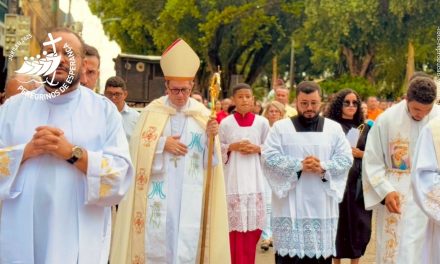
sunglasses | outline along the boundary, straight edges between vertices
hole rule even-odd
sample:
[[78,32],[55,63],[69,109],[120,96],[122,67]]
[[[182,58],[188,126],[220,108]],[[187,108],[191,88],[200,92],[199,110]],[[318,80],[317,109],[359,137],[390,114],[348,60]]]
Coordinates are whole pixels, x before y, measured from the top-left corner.
[[354,107],[358,107],[359,104],[358,101],[351,101],[345,100],[347,101],[343,101],[343,105],[344,107],[348,107],[352,106]]

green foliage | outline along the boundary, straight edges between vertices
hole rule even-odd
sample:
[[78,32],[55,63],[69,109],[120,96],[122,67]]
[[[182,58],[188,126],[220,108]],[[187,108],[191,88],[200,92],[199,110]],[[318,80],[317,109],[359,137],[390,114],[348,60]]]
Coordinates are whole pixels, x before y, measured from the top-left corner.
[[254,86],[252,87],[254,98],[255,96],[255,100],[263,101],[263,100],[266,95],[266,88],[262,86]]
[[360,77],[352,77],[348,75],[344,75],[337,79],[328,79],[324,81],[319,83],[323,91],[324,98],[325,98],[332,94],[336,93],[340,90],[347,88],[354,90],[364,99],[371,95],[379,95],[379,91],[378,91],[377,87],[373,86],[369,81],[364,78]]
[[435,71],[436,28],[440,23],[440,17],[437,13],[440,6],[440,0],[276,0],[97,0],[88,0],[92,12],[101,18],[106,33],[121,46],[122,52],[148,55],[159,54],[177,38],[182,38],[190,44],[202,59],[202,69],[199,74],[200,87],[205,87],[210,74],[217,66],[221,66],[223,74],[224,97],[228,92],[233,75],[241,75],[243,80],[257,87],[256,95],[267,93],[270,86],[265,80],[261,85],[259,78],[270,76],[272,71],[271,60],[277,54],[279,59],[279,77],[289,79],[284,73],[289,72],[291,39],[295,39],[295,83],[300,82],[303,78],[318,79],[333,78],[322,83],[332,91],[339,86],[352,85],[355,90],[358,86],[360,94],[379,94],[391,98],[402,95],[407,61],[407,48],[410,41],[414,44],[416,70]]
[[116,41],[120,46],[122,51],[127,53],[142,54],[146,55],[157,54],[159,51],[153,41],[153,37],[150,30],[155,27],[154,19],[152,14],[163,8],[164,1],[150,0],[145,1],[127,0],[108,0],[104,1],[98,0],[90,0],[89,5],[93,13],[100,17],[105,31],[111,39]]
[[[89,4],[93,12],[99,16],[104,22],[110,18],[124,16],[120,18],[120,23],[104,23],[104,28],[111,38],[116,40],[120,45],[123,52],[144,54],[159,53],[177,38],[183,38],[194,48],[201,58],[204,72],[212,71],[221,65],[223,73],[223,81],[226,93],[230,84],[231,76],[239,74],[243,76],[245,81],[251,84],[255,81],[263,68],[277,51],[282,49],[294,30],[301,25],[299,17],[302,13],[303,1],[295,0],[258,0],[254,1],[240,0],[231,1],[227,0],[216,1],[208,0],[149,0],[145,1],[127,0],[91,0]],[[198,80],[203,84],[207,79],[207,74],[201,73]]]

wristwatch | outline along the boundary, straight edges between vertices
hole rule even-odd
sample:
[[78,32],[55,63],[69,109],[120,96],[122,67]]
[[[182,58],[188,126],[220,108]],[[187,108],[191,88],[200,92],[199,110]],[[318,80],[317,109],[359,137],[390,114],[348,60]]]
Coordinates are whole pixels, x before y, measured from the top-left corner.
[[72,155],[69,159],[65,160],[71,164],[73,164],[81,158],[83,154],[83,150],[82,148],[78,146],[74,146],[72,149]]

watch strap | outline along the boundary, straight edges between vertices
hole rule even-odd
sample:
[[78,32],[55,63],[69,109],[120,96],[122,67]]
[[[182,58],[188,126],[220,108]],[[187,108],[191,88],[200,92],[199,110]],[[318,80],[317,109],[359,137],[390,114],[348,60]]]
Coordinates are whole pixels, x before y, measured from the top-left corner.
[[70,164],[74,164],[78,159],[79,158],[74,156],[70,158],[65,161],[69,162]]

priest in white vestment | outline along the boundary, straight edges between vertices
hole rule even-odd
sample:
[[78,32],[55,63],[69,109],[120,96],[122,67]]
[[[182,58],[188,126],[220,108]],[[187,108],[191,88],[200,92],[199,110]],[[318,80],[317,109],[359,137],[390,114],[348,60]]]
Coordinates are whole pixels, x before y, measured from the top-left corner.
[[415,150],[415,146],[421,130],[429,121],[440,114],[438,106],[434,104],[436,99],[436,85],[431,79],[424,77],[417,77],[410,82],[406,99],[388,109],[379,116],[369,134],[364,154],[363,167],[363,180],[364,200],[366,209],[375,209],[377,218],[376,225],[376,247],[377,251],[376,258],[376,263],[419,263],[422,256],[422,249],[427,221],[427,217],[414,201],[410,175],[412,156]]
[[[92,264],[106,262],[101,256],[107,256],[105,235],[106,229],[105,220],[110,212],[106,207],[117,204],[129,188],[134,175],[120,115],[114,105],[107,99],[79,85],[79,73],[82,69],[83,43],[76,34],[65,28],[52,32],[52,43],[42,48],[49,54],[57,53],[61,57],[61,62],[55,72],[54,83],[59,86],[52,86],[47,83],[31,93],[18,95],[11,98],[0,109],[0,198],[3,202],[0,232],[0,263],[53,264],[65,263]],[[74,55],[68,58],[64,51],[66,44]],[[62,87],[71,84],[63,94]]]
[[424,236],[425,240],[422,252],[423,260],[419,263],[428,264],[435,264],[440,263],[440,174],[440,117],[436,117],[425,126],[421,132],[416,147],[412,170],[411,168],[414,199],[428,217],[428,224]]
[[[202,249],[204,253],[203,263],[230,263],[227,214],[225,190],[221,161],[214,164],[208,217],[206,244],[201,249],[201,240],[205,177],[208,154],[208,138],[210,134],[215,136],[218,132],[218,125],[215,119],[209,120],[210,113],[206,106],[189,97],[194,84],[193,80],[200,63],[199,58],[186,42],[179,39],[164,52],[161,59],[161,65],[166,81],[166,95],[153,101],[143,111],[131,137],[130,148],[136,173],[136,180],[129,193],[120,204],[116,219],[111,254],[111,264],[135,263],[140,264],[146,263],[157,264],[198,263]],[[219,144],[217,140],[216,158],[221,159]]]
[[353,161],[351,148],[340,125],[332,120],[319,116],[319,110],[321,101],[319,85],[313,82],[301,82],[297,88],[297,104],[298,115],[292,118],[278,121],[273,125],[264,145],[262,156],[265,168],[265,175],[272,189],[272,225],[276,264],[293,263],[331,263],[331,257],[336,254],[335,244],[339,213],[338,203],[342,201],[348,173]]

